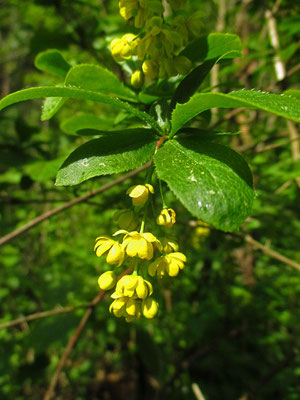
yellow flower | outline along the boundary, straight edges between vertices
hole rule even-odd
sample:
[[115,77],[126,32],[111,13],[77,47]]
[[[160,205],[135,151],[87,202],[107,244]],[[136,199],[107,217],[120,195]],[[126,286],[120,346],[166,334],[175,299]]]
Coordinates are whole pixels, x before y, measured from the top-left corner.
[[144,184],[146,185],[136,185],[129,188],[126,193],[127,194],[132,198],[132,202],[134,206],[138,206],[142,205],[146,203],[148,199],[149,193],[154,194],[154,190],[153,186],[149,184]]
[[143,85],[144,81],[144,76],[142,71],[138,70],[137,70],[133,72],[131,76],[131,85],[135,88],[139,88]]
[[109,308],[109,311],[113,313],[118,318],[123,316],[125,317],[127,322],[129,322],[135,319],[139,319],[141,315],[141,303],[131,298],[129,298],[125,296],[122,297],[118,298],[113,301]]
[[116,264],[120,266],[124,260],[125,254],[122,248],[121,244],[108,237],[104,236],[99,236],[101,237],[96,238],[96,243],[94,249],[96,251],[96,255],[99,257],[103,255],[106,255],[106,260],[108,264],[112,265]]
[[119,2],[120,14],[125,20],[130,20],[128,19],[132,18],[136,11],[138,6],[138,0],[120,0]]
[[133,257],[138,257],[142,259],[151,260],[155,249],[156,246],[161,252],[162,248],[160,241],[153,235],[149,232],[143,233],[138,233],[137,231],[129,232],[122,230],[118,230],[114,235],[114,236],[122,233],[126,233],[125,234],[122,245],[122,249],[128,256]]
[[146,77],[150,79],[150,80],[154,79],[158,76],[159,70],[159,65],[157,61],[155,60],[145,60],[142,65],[142,69]]
[[135,214],[132,210],[126,209],[122,209],[124,210],[119,210],[115,213],[113,218],[117,221],[118,224],[121,229],[126,229],[131,230],[135,229],[138,224],[138,220],[135,216]]
[[135,54],[136,47],[137,47],[139,40],[136,35],[129,33],[124,35],[121,39],[114,39],[111,43],[111,51],[113,58],[114,56],[115,61],[123,61],[128,59],[132,57],[131,56]]
[[166,253],[177,252],[179,248],[178,243],[173,240],[173,239],[165,237],[162,241],[162,245],[165,252]]
[[144,299],[152,294],[153,290],[151,283],[144,279],[140,276],[132,275],[124,275],[118,282],[115,291],[111,297],[115,299],[125,296],[128,297]]
[[153,277],[157,274],[157,276],[162,277],[166,273],[172,277],[177,276],[180,270],[184,268],[184,264],[187,260],[185,254],[178,252],[174,252],[160,257],[154,261],[149,265],[148,270],[149,275]]
[[158,311],[158,303],[152,298],[150,297],[142,301],[142,312],[145,317],[149,319],[151,319],[155,317]]
[[174,210],[170,208],[168,209],[163,209],[160,214],[157,218],[156,221],[158,225],[166,226],[166,227],[170,228],[175,224],[176,220],[176,214]]
[[99,279],[98,277],[98,282],[100,289],[105,290],[109,290],[113,288],[115,286],[116,282],[116,278],[115,274],[111,271],[107,271],[100,275]]

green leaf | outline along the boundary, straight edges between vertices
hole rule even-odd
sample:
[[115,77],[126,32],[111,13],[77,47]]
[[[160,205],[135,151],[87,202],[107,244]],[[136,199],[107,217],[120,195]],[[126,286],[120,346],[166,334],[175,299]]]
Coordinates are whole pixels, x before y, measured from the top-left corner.
[[287,90],[283,93],[286,95],[298,98],[299,100],[300,98],[300,90],[298,89],[290,89],[288,90]]
[[[128,100],[137,101],[137,96],[129,88],[125,87],[113,73],[99,66],[86,64],[82,64],[74,66],[70,69],[65,79],[64,86],[69,87],[83,89],[91,91],[99,92],[122,98]],[[53,117],[56,112],[57,112],[68,99],[57,98],[52,101],[46,100],[43,109],[42,116],[42,120],[47,120]]]
[[252,188],[252,174],[245,160],[238,154],[229,148],[220,144],[204,140],[182,139],[170,140],[160,147],[154,158],[158,177],[166,182],[174,193],[186,208],[195,216],[219,229],[226,231],[233,231],[241,225],[250,213],[254,197],[254,192]]
[[67,98],[57,97],[49,97],[44,100],[42,108],[41,121],[46,121],[52,118],[68,99]]
[[225,58],[231,53],[235,54],[235,52],[230,51],[223,54],[218,58],[215,58],[211,60],[206,61],[202,64],[190,72],[181,82],[177,88],[172,98],[170,106],[170,113],[174,109],[177,103],[181,104],[187,102],[190,98],[197,90],[199,88],[206,77],[216,63]]
[[212,33],[207,35],[202,36],[196,39],[187,46],[180,54],[189,58],[193,62],[210,60],[216,58],[218,58],[224,54],[229,53],[223,58],[230,58],[241,57],[242,43],[240,39],[237,35],[231,34],[216,33]]
[[129,130],[124,130],[118,141],[113,137],[107,136],[92,140],[79,147],[66,159],[57,175],[56,185],[73,185],[78,184],[90,178],[97,176],[117,173],[133,169],[147,162],[151,157],[154,152],[157,140],[154,135],[154,131],[147,129],[131,129]]
[[34,62],[36,67],[40,70],[46,72],[65,78],[66,75],[71,67],[71,65],[65,60],[60,51],[55,49],[51,49],[42,52],[37,55]]
[[93,114],[82,113],[74,116],[64,121],[60,125],[60,129],[66,133],[71,134],[78,134],[80,130],[80,135],[83,134],[82,130],[87,129],[103,130],[107,130],[111,128],[114,122],[109,120],[103,119]]
[[184,127],[186,128],[182,128],[178,133],[181,135],[184,134],[190,136],[194,135],[192,136],[195,138],[200,137],[200,139],[206,139],[210,140],[224,136],[230,136],[237,135],[242,133],[242,131],[230,132],[219,131],[206,129],[201,129],[189,127]]
[[101,92],[128,100],[133,101],[137,101],[138,99],[134,92],[125,86],[113,73],[106,69],[96,65],[83,64],[72,67],[68,73],[65,80],[65,86],[69,86],[92,91]]
[[74,88],[60,87],[47,86],[43,87],[40,87],[25,89],[11,94],[0,100],[0,111],[5,108],[13,104],[27,100],[48,97],[63,97],[81,99],[89,100],[102,103],[108,104],[120,109],[126,110],[128,112],[141,120],[158,132],[161,131],[160,127],[152,117],[148,114],[139,110],[136,108],[125,102],[102,93]]
[[31,164],[26,165],[24,169],[26,173],[30,176],[31,179],[38,182],[42,182],[46,181],[50,179],[54,179],[59,168],[62,164],[65,158],[59,158],[54,160],[46,161],[37,161]]
[[235,91],[228,94],[216,93],[202,93],[194,95],[186,104],[177,104],[177,105],[172,115],[172,136],[186,123],[191,119],[200,113],[211,108],[217,107],[224,108],[234,108],[243,107],[253,109],[259,109],[299,122],[300,120],[300,100],[284,95],[279,95],[256,91],[248,90],[242,90],[240,91]]
[[170,108],[170,112],[174,109],[177,103],[181,104],[187,102],[190,98],[196,91],[199,87],[209,72],[216,63],[217,59],[212,59],[214,60],[209,60],[197,67],[192,71],[184,78],[176,89],[171,101]]

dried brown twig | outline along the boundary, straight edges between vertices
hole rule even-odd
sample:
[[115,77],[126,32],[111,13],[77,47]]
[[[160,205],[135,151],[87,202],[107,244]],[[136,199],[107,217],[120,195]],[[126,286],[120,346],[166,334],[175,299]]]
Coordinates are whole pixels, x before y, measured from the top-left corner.
[[106,191],[116,185],[123,182],[128,179],[136,175],[140,172],[146,170],[150,165],[150,161],[148,163],[132,171],[127,174],[120,177],[111,182],[104,185],[98,189],[90,192],[84,195],[78,197],[66,203],[59,207],[49,211],[35,218],[26,224],[22,227],[17,229],[10,233],[0,238],[0,247],[33,227],[46,220],[50,218],[75,205],[85,201],[97,195]]

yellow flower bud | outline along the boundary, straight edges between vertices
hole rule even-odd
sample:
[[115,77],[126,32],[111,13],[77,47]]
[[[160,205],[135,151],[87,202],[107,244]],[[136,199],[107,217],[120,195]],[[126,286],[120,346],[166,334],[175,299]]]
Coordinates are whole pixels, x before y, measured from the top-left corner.
[[139,206],[143,205],[147,202],[149,194],[149,192],[154,195],[154,190],[152,185],[148,184],[144,184],[146,185],[136,185],[129,188],[126,193],[127,194],[132,198],[132,202],[134,206]]
[[152,80],[156,78],[158,76],[159,68],[158,64],[156,61],[152,60],[145,60],[142,65],[142,69],[146,77]]
[[144,82],[144,76],[142,71],[138,70],[137,70],[133,72],[131,76],[131,84],[134,88],[138,88],[142,87],[142,86]]
[[135,213],[131,210],[127,209],[117,211],[114,215],[114,219],[118,224],[121,229],[132,230],[136,228],[138,224],[138,220],[136,217]]
[[133,55],[135,54],[137,45],[138,45],[139,40],[136,35],[132,34],[128,33],[130,34],[126,34],[120,39],[114,39],[111,43],[111,51],[112,55],[116,61],[123,61],[128,59]]
[[101,290],[109,290],[113,288],[115,286],[116,282],[116,278],[115,274],[111,271],[105,271],[98,279],[98,283]]
[[175,224],[176,220],[176,214],[174,210],[170,208],[168,209],[163,209],[160,214],[157,218],[156,221],[158,225],[166,226],[166,227],[170,228]]
[[184,75],[190,72],[192,65],[192,63],[187,57],[183,56],[177,56],[174,61],[175,63],[175,67],[178,73]]
[[162,245],[165,252],[166,253],[177,252],[179,248],[178,243],[174,240],[170,238],[164,238],[162,241]]
[[158,311],[158,303],[152,298],[150,297],[142,301],[142,310],[143,314],[146,318],[151,319],[155,317]]
[[126,21],[133,17],[136,12],[138,5],[138,0],[120,0],[119,2],[120,14]]

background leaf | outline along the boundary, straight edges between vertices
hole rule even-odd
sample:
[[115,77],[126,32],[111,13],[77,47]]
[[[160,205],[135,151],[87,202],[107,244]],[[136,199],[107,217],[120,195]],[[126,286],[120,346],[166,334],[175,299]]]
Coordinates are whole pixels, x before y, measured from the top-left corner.
[[228,52],[225,58],[230,58],[241,57],[242,43],[240,39],[237,35],[233,34],[225,33],[210,33],[210,34],[202,36],[196,39],[187,46],[180,54],[187,57],[194,62],[210,60],[219,57]]
[[113,73],[106,69],[96,65],[83,64],[72,67],[68,73],[65,80],[65,86],[75,87],[92,91],[101,92],[114,96],[133,101],[137,101],[137,97],[133,91],[126,87],[124,85]]
[[254,192],[252,188],[252,174],[247,164],[242,157],[227,147],[210,141],[190,139],[185,139],[167,141],[157,152],[154,158],[158,176],[167,183],[176,196],[193,215],[221,230],[230,231],[236,230],[244,221],[250,213],[254,197]]
[[82,135],[82,129],[90,129],[107,130],[111,128],[114,122],[107,119],[101,118],[93,114],[82,113],[74,116],[68,119],[63,121],[60,126],[60,129],[66,133],[73,134],[78,134]]
[[62,55],[61,52],[55,49],[50,49],[45,51],[38,54],[35,59],[35,66],[40,70],[46,72],[65,78],[66,75],[71,67],[71,66],[65,59]]
[[272,94],[263,92],[248,90],[242,90],[240,91],[235,91],[228,94],[216,93],[202,93],[194,95],[186,104],[177,104],[177,105],[172,115],[172,133],[174,134],[187,122],[195,116],[204,111],[214,107],[227,108],[236,108],[241,107],[264,110],[283,117],[296,121],[300,121],[300,101],[289,96]]
[[153,131],[145,129],[131,129],[124,131],[116,141],[114,137],[103,137],[89,141],[75,150],[65,161],[61,167],[57,175],[56,185],[76,185],[90,178],[97,176],[117,173],[133,169],[147,162],[151,157],[155,149],[156,141]]

